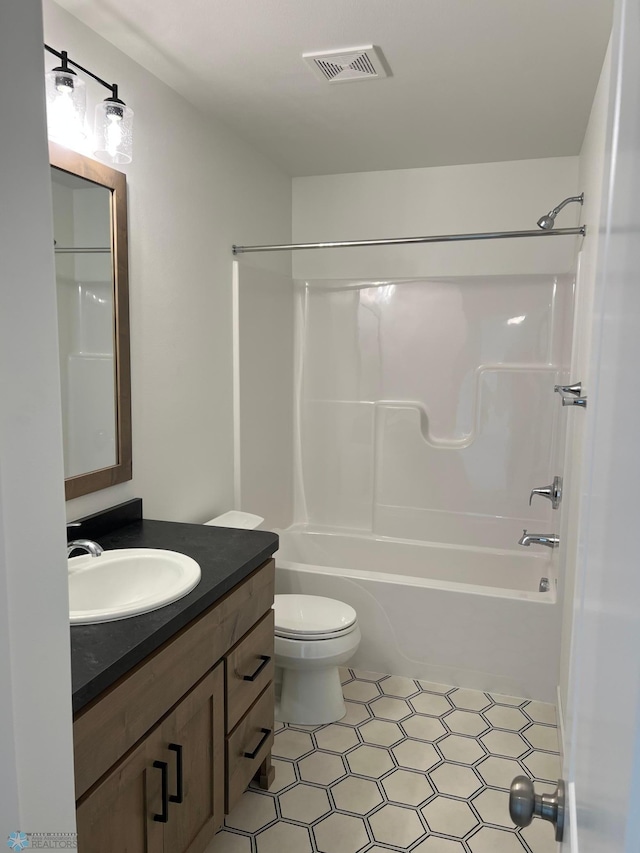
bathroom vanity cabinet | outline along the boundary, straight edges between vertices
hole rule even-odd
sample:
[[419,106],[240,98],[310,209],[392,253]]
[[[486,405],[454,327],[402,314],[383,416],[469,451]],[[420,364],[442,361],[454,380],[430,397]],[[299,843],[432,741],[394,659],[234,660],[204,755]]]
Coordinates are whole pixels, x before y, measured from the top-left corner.
[[274,561],[268,560],[78,713],[74,720],[74,739],[79,853],[113,853],[116,849],[138,853],[196,853],[203,850],[253,778],[266,788],[274,778],[270,757],[274,732],[273,635]]

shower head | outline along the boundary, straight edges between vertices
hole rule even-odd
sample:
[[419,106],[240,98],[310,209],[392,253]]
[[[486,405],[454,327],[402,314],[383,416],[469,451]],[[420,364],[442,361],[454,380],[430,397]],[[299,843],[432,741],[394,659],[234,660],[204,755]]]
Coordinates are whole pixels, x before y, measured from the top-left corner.
[[547,214],[538,220],[537,225],[544,230],[550,230],[554,228],[556,215],[568,204],[574,202],[578,203],[582,205],[584,202],[584,193],[581,193],[579,196],[569,197],[563,200],[559,205],[554,208]]
[[542,217],[537,221],[537,225],[544,230],[549,230],[553,229],[555,222],[555,216],[552,210],[550,213]]

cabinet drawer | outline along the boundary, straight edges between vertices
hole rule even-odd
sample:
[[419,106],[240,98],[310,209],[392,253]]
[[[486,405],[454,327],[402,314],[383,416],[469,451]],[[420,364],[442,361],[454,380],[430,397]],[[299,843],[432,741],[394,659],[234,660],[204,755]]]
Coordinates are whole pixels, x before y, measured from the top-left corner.
[[241,718],[274,677],[274,614],[272,609],[227,656],[226,661],[227,733],[231,732]]
[[237,802],[264,760],[270,753],[274,739],[274,717],[275,695],[273,682],[271,683],[226,739],[226,762],[227,772],[226,805],[225,812],[228,814]]

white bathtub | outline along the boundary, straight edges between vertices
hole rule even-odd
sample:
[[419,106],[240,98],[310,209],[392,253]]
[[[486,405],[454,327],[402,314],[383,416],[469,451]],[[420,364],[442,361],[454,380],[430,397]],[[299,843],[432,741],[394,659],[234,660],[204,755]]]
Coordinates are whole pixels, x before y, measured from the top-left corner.
[[354,667],[552,702],[556,696],[560,618],[553,578],[550,591],[539,593],[540,578],[552,576],[549,555],[532,549],[529,553],[433,544],[295,526],[279,531],[281,548],[276,555],[276,591],[325,595],[345,601],[357,609],[363,640],[352,662]]

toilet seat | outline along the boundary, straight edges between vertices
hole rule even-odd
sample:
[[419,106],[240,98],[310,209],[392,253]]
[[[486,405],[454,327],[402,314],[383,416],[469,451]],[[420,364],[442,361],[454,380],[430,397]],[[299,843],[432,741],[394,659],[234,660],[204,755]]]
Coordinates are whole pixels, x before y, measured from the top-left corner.
[[311,634],[288,632],[278,629],[275,630],[275,636],[285,639],[297,640],[301,642],[312,642],[328,640],[347,636],[355,631],[358,626],[356,622],[348,628],[331,632]]
[[357,629],[357,613],[351,606],[336,600],[319,596],[290,594],[286,595],[276,595],[274,599],[275,636],[302,641],[326,640],[348,635]]

